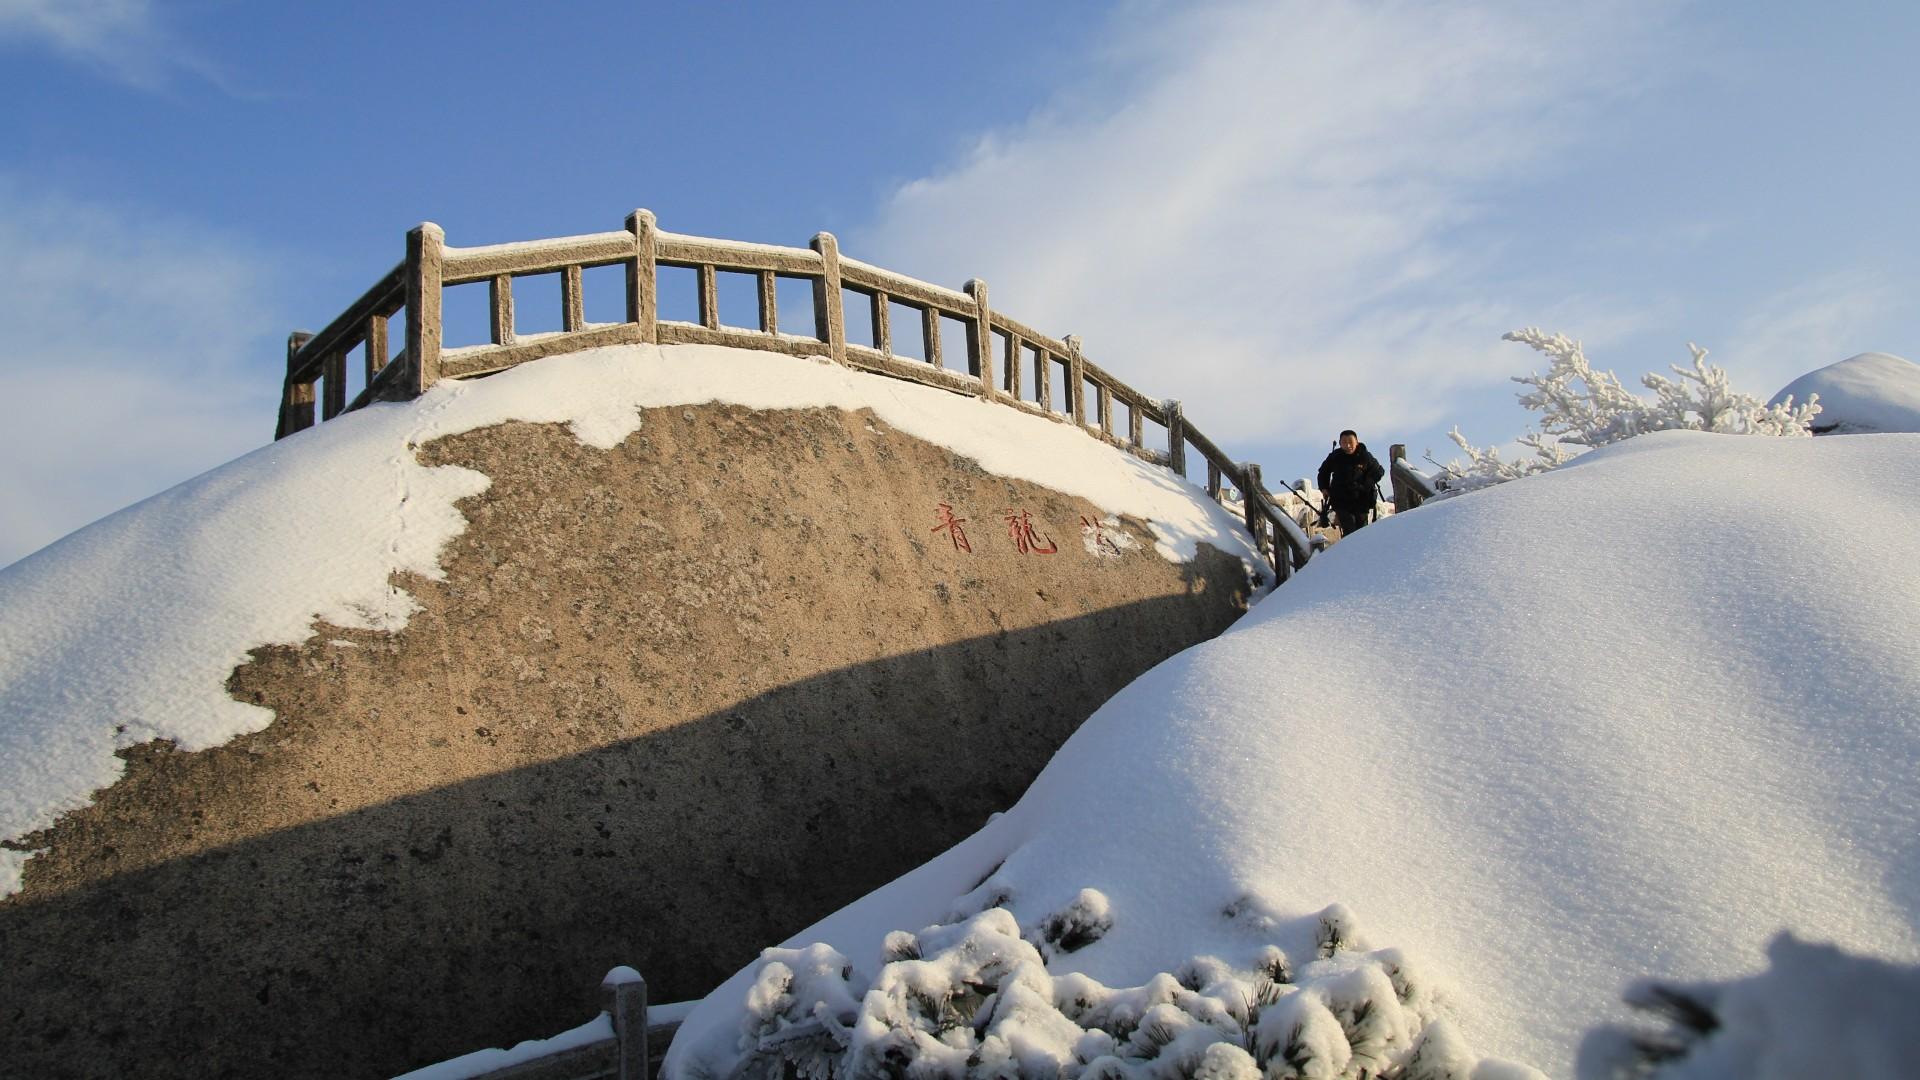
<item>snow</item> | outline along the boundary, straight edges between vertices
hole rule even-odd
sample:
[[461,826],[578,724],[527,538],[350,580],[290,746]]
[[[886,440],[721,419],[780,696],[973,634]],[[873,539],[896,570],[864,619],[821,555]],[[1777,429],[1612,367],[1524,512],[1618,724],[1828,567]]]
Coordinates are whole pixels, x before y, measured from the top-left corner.
[[[303,431],[116,513],[0,571],[0,844],[44,828],[121,776],[117,749],[160,738],[197,751],[267,726],[272,712],[227,697],[228,674],[258,646],[304,642],[320,621],[351,628],[400,629],[417,605],[392,579],[399,572],[439,579],[438,553],[466,527],[455,500],[484,491],[489,479],[469,469],[421,466],[412,449],[433,439],[510,420],[565,423],[583,443],[609,449],[638,429],[641,409],[721,401],[760,409],[816,407],[869,408],[895,429],[953,449],[991,472],[1086,498],[1108,512],[1148,520],[1161,556],[1184,562],[1205,542],[1258,566],[1259,558],[1241,524],[1194,486],[1065,425],[1001,406],[818,361],[720,347],[633,345],[596,349],[526,364],[483,380],[441,382],[415,402],[375,404]],[[0,849],[0,897],[18,891],[28,852]]]
[[881,278],[898,278],[943,299],[953,305],[964,308],[975,303],[974,298],[968,293],[903,275],[872,264],[866,263],[842,254],[839,259],[843,269],[850,267],[867,272]]
[[[1620,993],[1639,977],[1730,978],[1759,968],[1765,943],[1781,930],[1897,961],[1920,957],[1920,608],[1920,435],[1787,440],[1675,430],[1637,436],[1547,473],[1393,517],[1344,540],[1221,637],[1165,661],[1107,703],[1063,747],[1018,804],[940,857],[788,939],[789,951],[820,943],[846,958],[852,979],[886,983],[886,934],[947,926],[998,903],[1029,936],[1085,889],[1098,890],[1111,925],[1097,941],[1047,963],[1049,978],[1081,974],[1108,987],[1141,987],[1200,958],[1240,973],[1258,970],[1264,948],[1310,958],[1332,933],[1358,962],[1407,965],[1431,991],[1433,1017],[1413,1050],[1458,1076],[1569,1075],[1584,1031],[1625,1014]],[[738,973],[694,1010],[670,1052],[672,1076],[724,1075],[740,1053],[744,1002],[759,965]],[[1303,999],[1300,1036],[1329,1035]]]
[[1891,354],[1872,352],[1860,354],[1798,377],[1775,395],[1776,404],[1790,395],[1801,402],[1817,393],[1822,410],[1814,425],[1824,432],[1830,425],[1839,433],[1882,432],[1920,432],[1920,366]]
[[1662,1080],[1793,1080],[1816,1077],[1844,1077],[1850,1080],[1900,1080],[1913,1077],[1920,1054],[1920,1029],[1914,1025],[1915,1003],[1920,1000],[1920,968],[1848,954],[1831,946],[1805,942],[1783,933],[1768,946],[1769,970],[1724,984],[1693,985],[1649,984],[1633,988],[1633,997],[1655,1011],[1678,995],[1713,1016],[1713,1031],[1648,1032],[1621,1028],[1597,1031],[1582,1049],[1581,1072],[1595,1078],[1613,1075],[1607,1068],[1633,1059],[1633,1039],[1685,1054],[1660,1074]]
[[635,235],[624,230],[561,237],[463,247],[443,243],[442,250],[445,257],[525,255],[545,254],[566,255],[574,249],[585,246],[609,246],[632,245]]

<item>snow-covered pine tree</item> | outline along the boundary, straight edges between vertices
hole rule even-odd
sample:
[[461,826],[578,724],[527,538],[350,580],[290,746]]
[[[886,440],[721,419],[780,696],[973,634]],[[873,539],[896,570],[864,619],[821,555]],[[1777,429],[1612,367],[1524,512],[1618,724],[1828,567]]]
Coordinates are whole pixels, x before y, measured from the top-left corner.
[[[737,1058],[693,1063],[688,1074],[775,1080],[904,1077],[945,1080],[1368,1080],[1385,1077],[1444,1080],[1489,1064],[1511,1077],[1539,1078],[1533,1069],[1475,1056],[1439,1019],[1431,991],[1398,950],[1368,950],[1353,912],[1338,904],[1310,916],[1286,916],[1258,896],[1244,896],[1223,908],[1222,919],[1247,937],[1241,964],[1200,955],[1135,987],[1108,987],[1081,973],[1050,973],[1051,959],[1097,943],[1117,918],[1105,894],[1088,888],[1024,931],[1010,911],[998,904],[943,925],[886,935],[883,967],[869,982],[828,945],[766,950],[743,1002]],[[1316,958],[1295,970],[1275,938],[1311,946]],[[1007,902],[1007,889],[991,875],[968,897]]]

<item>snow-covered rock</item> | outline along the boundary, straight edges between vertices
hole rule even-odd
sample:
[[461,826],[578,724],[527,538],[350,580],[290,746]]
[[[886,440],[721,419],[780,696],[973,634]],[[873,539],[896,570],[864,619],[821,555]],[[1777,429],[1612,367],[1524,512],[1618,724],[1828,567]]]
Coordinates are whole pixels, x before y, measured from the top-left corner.
[[999,476],[1032,481],[1149,523],[1158,554],[1185,563],[1204,542],[1254,565],[1261,560],[1242,525],[1196,486],[1066,425],[991,403],[831,364],[756,351],[685,345],[611,347],[554,357],[481,380],[442,382],[416,401],[361,409],[267,446],[81,529],[0,571],[0,845],[0,898],[18,892],[30,852],[19,843],[120,778],[125,764],[115,751],[157,739],[197,751],[267,727],[274,714],[228,695],[227,677],[258,646],[304,642],[319,620],[347,628],[400,630],[418,608],[414,598],[394,584],[395,573],[441,578],[440,553],[467,525],[455,503],[488,487],[490,478],[465,468],[421,465],[413,451],[434,439],[513,420],[567,424],[583,444],[612,448],[640,427],[642,409],[717,401],[761,409],[825,407],[868,410],[903,433],[949,447]]
[[[888,936],[1003,907],[1008,951],[1092,888],[1108,926],[1097,940],[1047,959],[1044,978],[1085,977],[1103,987],[1148,987],[1164,972],[1258,972],[1269,949],[1314,958],[1335,941],[1364,956],[1395,948],[1432,994],[1430,1012],[1401,1010],[1387,1047],[1425,1075],[1521,1075],[1489,1054],[1569,1077],[1584,1032],[1624,1012],[1622,989],[1644,976],[1727,979],[1758,969],[1765,944],[1782,930],[1896,961],[1920,958],[1920,599],[1920,434],[1777,440],[1666,430],[1600,449],[1552,472],[1395,517],[1340,544],[1220,638],[1169,659],[1108,702],[1062,749],[1017,805],[947,853],[789,939],[789,950],[821,943],[843,959],[849,986],[876,978],[889,963]],[[742,1057],[743,1026],[762,964],[721,985],[686,1022],[668,1064],[676,1078],[726,1075]],[[1357,1035],[1299,999],[1288,1030],[1327,1067]],[[1223,1049],[1206,1067],[1239,1076],[1253,1064]],[[1830,518],[1807,515],[1806,492],[1817,490]],[[1039,1050],[1067,1045],[1062,1027]]]
[[1920,366],[1894,355],[1868,351],[1800,376],[1781,389],[1771,401],[1776,405],[1789,397],[1802,402],[1817,393],[1822,410],[1813,424],[1817,433],[1920,432]]

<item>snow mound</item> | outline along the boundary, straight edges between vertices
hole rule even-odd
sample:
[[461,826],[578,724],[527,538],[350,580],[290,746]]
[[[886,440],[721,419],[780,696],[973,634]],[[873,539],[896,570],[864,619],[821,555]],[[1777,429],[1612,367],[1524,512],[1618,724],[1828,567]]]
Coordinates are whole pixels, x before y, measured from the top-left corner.
[[[885,966],[888,935],[993,905],[1030,933],[1092,888],[1110,925],[1095,942],[1048,959],[1045,973],[1138,988],[1203,956],[1231,971],[1252,972],[1288,925],[1342,904],[1375,944],[1397,948],[1433,993],[1421,1070],[1438,1075],[1524,1075],[1486,1053],[1569,1077],[1583,1032],[1619,1015],[1625,985],[1652,974],[1724,979],[1755,970],[1764,944],[1782,929],[1880,957],[1920,957],[1920,612],[1920,435],[1778,440],[1668,430],[1595,451],[1558,470],[1392,518],[1341,543],[1222,636],[1162,663],[1103,706],[1059,752],[1018,804],[947,853],[789,939],[789,950],[821,943],[869,978]],[[677,1078],[726,1075],[739,1060],[755,967],[710,994],[677,1036],[668,1065]],[[1825,528],[1805,511],[1806,492],[1815,490],[1845,530]],[[1217,1061],[1223,1075],[1244,1073],[1249,1061]],[[1312,942],[1281,943],[1288,955],[1311,955]]]
[[1818,431],[1844,434],[1870,432],[1920,432],[1920,365],[1889,354],[1869,351],[1800,376],[1778,392],[1771,403],[1777,404],[1790,396],[1800,402],[1817,393],[1822,410],[1814,422]]
[[582,443],[610,449],[639,428],[641,409],[715,402],[758,408],[867,408],[896,429],[974,459],[989,473],[1034,482],[1150,523],[1161,556],[1187,562],[1202,542],[1260,565],[1245,528],[1195,486],[1066,425],[979,400],[817,361],[709,346],[622,346],[553,357],[480,380],[442,382],[416,401],[362,409],[267,446],[91,525],[0,571],[0,846],[0,897],[18,891],[28,852],[18,842],[118,779],[124,765],[115,750],[161,738],[196,751],[266,727],[273,713],[228,697],[225,681],[253,648],[306,641],[318,620],[344,627],[399,630],[417,607],[393,581],[397,573],[439,579],[438,553],[466,527],[455,501],[485,491],[489,478],[468,469],[420,465],[413,449],[433,439],[512,420],[568,424]]

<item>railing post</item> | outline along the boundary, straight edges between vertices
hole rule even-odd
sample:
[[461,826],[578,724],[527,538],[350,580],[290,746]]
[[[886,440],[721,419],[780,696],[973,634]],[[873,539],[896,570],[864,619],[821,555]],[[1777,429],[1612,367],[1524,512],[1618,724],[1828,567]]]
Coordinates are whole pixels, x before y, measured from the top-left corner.
[[1085,371],[1080,339],[1074,335],[1068,335],[1063,339],[1068,349],[1068,369],[1067,388],[1073,418],[1077,425],[1084,427],[1086,423],[1084,401]]
[[1406,444],[1392,444],[1390,448],[1390,459],[1388,470],[1394,508],[1397,514],[1410,509],[1417,505],[1406,483],[1398,473],[1395,464],[1406,459]]
[[1186,477],[1186,439],[1184,418],[1180,401],[1171,399],[1162,402],[1162,410],[1165,414],[1168,437],[1169,468],[1182,478]]
[[631,968],[619,967],[609,972],[601,986],[603,1010],[609,1014],[617,1041],[617,1066],[614,1076],[619,1080],[646,1080],[649,1062],[647,1040],[647,990],[644,978]]
[[640,342],[645,343],[658,343],[657,302],[656,223],[654,215],[646,209],[637,209],[627,216],[626,228],[634,237],[634,256],[626,265],[627,321],[638,325]]
[[1260,466],[1250,462],[1241,467],[1241,491],[1243,507],[1243,513],[1247,527],[1255,539],[1256,547],[1261,546],[1261,535],[1260,526],[1264,518],[1259,509],[1259,498],[1257,494],[1261,485]]
[[837,240],[831,233],[822,231],[814,236],[810,245],[822,258],[822,277],[813,281],[816,336],[827,344],[830,358],[836,363],[843,364],[847,362],[842,286]]
[[995,395],[992,355],[992,325],[988,289],[983,279],[974,278],[966,283],[965,290],[975,303],[975,318],[968,324],[967,341],[969,372],[980,380],[982,396],[992,399]]
[[417,396],[439,380],[442,337],[442,280],[444,232],[437,224],[426,222],[409,231],[407,239],[405,276],[407,327],[406,351],[413,375],[412,393]]
[[283,399],[275,436],[276,440],[313,426],[315,419],[315,392],[312,382],[298,383],[291,380],[295,358],[299,350],[314,337],[311,332],[298,330],[290,333],[287,342],[287,380],[283,386]]

